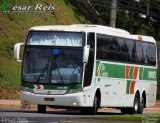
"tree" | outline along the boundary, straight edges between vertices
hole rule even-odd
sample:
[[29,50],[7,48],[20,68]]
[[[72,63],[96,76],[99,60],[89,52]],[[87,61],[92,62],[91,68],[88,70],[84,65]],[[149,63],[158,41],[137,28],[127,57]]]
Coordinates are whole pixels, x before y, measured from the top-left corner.
[[111,4],[110,15],[110,26],[112,27],[116,27],[116,13],[117,9],[116,11],[117,5],[117,0],[111,0]]
[[[121,28],[127,30],[131,33],[136,34],[150,35],[154,37],[159,40],[160,40],[160,0],[116,0],[118,1],[117,6],[117,16],[116,27]],[[110,15],[110,9],[111,9],[110,5],[112,0],[90,0],[94,7],[99,13],[100,17],[106,22],[106,25],[109,25]]]

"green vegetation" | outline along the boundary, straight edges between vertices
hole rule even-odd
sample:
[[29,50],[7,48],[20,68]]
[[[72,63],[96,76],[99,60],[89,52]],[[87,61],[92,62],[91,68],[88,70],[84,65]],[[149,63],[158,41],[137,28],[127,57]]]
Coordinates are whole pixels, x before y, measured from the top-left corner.
[[[14,61],[13,56],[13,48],[15,43],[20,42],[24,42],[26,38],[29,28],[40,25],[55,25],[60,24],[64,25],[79,23],[89,23],[88,19],[86,18],[87,16],[82,14],[78,14],[77,10],[71,3],[66,0],[36,0],[38,1],[31,0],[27,0],[19,1],[21,0],[16,0],[16,4],[21,5],[31,5],[33,6],[37,4],[37,3],[45,5],[50,5],[50,4],[56,7],[55,12],[49,13],[50,12],[35,13],[29,12],[31,13],[3,13],[0,7],[0,100],[2,98],[19,98],[20,84],[21,68],[21,64]],[[0,6],[3,2],[4,1],[0,1]]]
[[155,121],[152,123],[159,123],[160,121],[160,114],[141,114],[143,115],[139,114],[134,114],[136,115],[108,115],[104,117],[86,117],[81,119],[97,120],[108,120],[113,121],[111,120],[118,121],[131,121],[142,122],[143,120],[143,123],[145,123],[145,121]]
[[[135,2],[138,0],[116,0],[117,2],[117,12],[116,27],[119,28],[124,29],[128,31],[132,34],[137,34],[148,35],[153,36],[156,40],[160,40],[160,12],[159,14],[160,8],[160,0],[139,0],[139,2]],[[90,0],[95,9],[99,12],[100,16],[105,22],[107,24],[109,24],[110,14],[110,8],[111,10],[110,4],[112,0]]]
[[[30,5],[34,6],[37,4],[52,5],[56,8],[54,12],[48,12],[36,13],[32,12],[10,13],[3,13],[1,9],[2,3],[7,0],[0,0],[0,98],[19,98],[20,84],[21,68],[21,64],[14,61],[13,56],[13,48],[15,43],[20,42],[24,42],[27,36],[28,31],[31,27],[35,26],[44,25],[59,25],[57,24],[65,25],[81,23],[86,23],[84,24],[90,23],[90,19],[91,20],[96,23],[100,23],[99,20],[95,20],[88,11],[84,8],[84,4],[75,0],[35,0],[15,0],[17,5]],[[159,25],[160,19],[157,13],[159,9],[160,0],[150,1],[150,16],[154,18],[147,18],[145,19],[139,18],[139,14],[142,11],[136,11],[137,9],[140,10],[142,9],[145,12],[141,14],[146,14],[146,9],[148,4],[147,0],[142,1],[140,4],[133,4],[132,0],[127,1],[119,0],[118,4],[119,6],[117,13],[117,28],[127,29],[129,32],[141,34],[154,36],[158,41],[160,36],[159,34],[160,30]],[[100,15],[99,16],[103,21],[104,25],[109,25],[110,5],[110,0],[96,0],[91,2]]]

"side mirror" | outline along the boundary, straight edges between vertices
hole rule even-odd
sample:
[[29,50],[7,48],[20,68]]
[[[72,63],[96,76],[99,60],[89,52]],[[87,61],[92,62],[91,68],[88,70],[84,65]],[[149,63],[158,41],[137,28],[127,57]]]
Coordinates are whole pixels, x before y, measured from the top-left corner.
[[21,62],[22,62],[20,59],[20,50],[21,46],[24,46],[24,43],[17,43],[16,45],[15,43],[14,50],[14,59],[16,59],[16,61]]
[[88,61],[89,53],[90,47],[91,46],[87,45],[85,47],[84,45],[83,58],[83,63],[87,63]]

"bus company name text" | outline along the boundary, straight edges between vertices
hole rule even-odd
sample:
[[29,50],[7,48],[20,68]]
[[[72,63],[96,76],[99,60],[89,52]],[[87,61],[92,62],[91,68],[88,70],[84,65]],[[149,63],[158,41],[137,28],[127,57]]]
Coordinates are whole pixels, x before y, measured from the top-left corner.
[[19,5],[21,6],[15,5],[12,9],[13,12],[23,11],[21,12],[26,11],[30,11],[28,12],[32,11],[39,12],[48,11],[53,12],[55,10],[55,6],[49,5],[50,6],[45,6],[41,4],[37,4],[36,6],[29,6]]
[[49,4],[45,5],[41,4],[31,5],[33,6],[29,5],[21,4],[19,6],[15,0],[7,0],[1,4],[0,8],[1,8],[3,12],[8,12],[6,13],[13,12],[54,12],[55,10],[55,6],[54,6],[50,4],[48,5]]
[[154,71],[148,71],[148,78],[150,78],[155,79],[156,77],[156,72]]

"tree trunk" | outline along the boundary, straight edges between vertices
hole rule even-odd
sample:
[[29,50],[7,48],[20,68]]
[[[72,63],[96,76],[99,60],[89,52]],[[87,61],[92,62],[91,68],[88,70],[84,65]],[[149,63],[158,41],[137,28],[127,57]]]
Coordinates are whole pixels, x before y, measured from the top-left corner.
[[111,0],[111,4],[110,17],[110,26],[115,28],[116,26],[116,14],[117,4],[117,0]]

